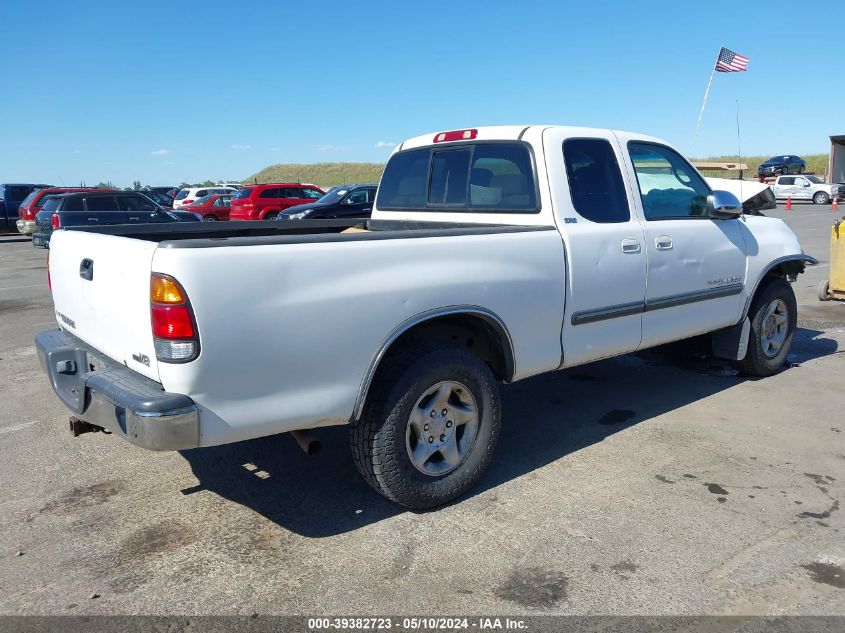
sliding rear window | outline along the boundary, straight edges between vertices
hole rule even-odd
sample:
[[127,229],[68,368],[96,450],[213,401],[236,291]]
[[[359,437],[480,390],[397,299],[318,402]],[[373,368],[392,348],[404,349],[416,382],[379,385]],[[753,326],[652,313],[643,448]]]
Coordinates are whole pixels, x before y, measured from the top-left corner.
[[410,150],[396,154],[388,162],[378,190],[377,207],[381,210],[464,211],[504,213],[538,213],[537,190],[531,154],[527,145],[521,141],[465,144]]

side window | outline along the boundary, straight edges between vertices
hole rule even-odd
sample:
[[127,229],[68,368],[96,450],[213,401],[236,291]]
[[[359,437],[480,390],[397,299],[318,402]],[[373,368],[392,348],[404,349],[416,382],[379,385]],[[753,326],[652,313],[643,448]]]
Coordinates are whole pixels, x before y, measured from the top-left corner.
[[7,189],[8,196],[9,201],[14,202],[19,202],[24,200],[28,196],[32,189],[26,186],[8,186]]
[[86,211],[116,211],[119,209],[114,196],[94,196],[86,198]]
[[538,210],[535,183],[530,154],[525,145],[513,143],[485,143],[475,145],[470,180],[470,206],[474,209],[501,212],[511,211],[520,212],[534,212]]
[[367,202],[373,203],[375,200],[377,189],[375,188],[368,188],[367,191]]
[[[73,197],[65,198],[62,207],[61,211],[74,212],[80,212],[84,211],[84,198],[80,196],[75,196]],[[52,199],[58,203],[62,199]]]
[[779,186],[780,185],[788,185],[790,186],[795,184],[795,177],[781,177],[778,181]]
[[453,205],[466,206],[467,186],[471,151],[467,149],[455,150],[435,151],[432,156],[431,176],[428,199],[429,204],[446,205]]
[[279,197],[279,190],[275,188],[269,188],[262,191],[259,197],[263,199],[270,198],[275,198]]
[[367,190],[364,189],[360,189],[353,192],[348,196],[347,200],[347,204],[361,204],[366,203],[367,199]]
[[385,169],[379,189],[378,200],[378,207],[384,209],[397,209],[424,208],[426,201],[426,190],[430,153],[430,149],[426,148],[403,152],[395,155],[390,159]]
[[625,222],[630,219],[630,212],[621,173],[611,144],[605,139],[568,139],[563,144],[564,159],[573,206],[579,215],[588,220],[599,223],[612,223]]
[[689,163],[674,151],[664,146],[642,142],[628,142],[628,149],[634,166],[646,219],[653,220],[694,217],[707,217],[706,199],[711,190],[701,177]]
[[140,196],[116,196],[119,208],[121,211],[134,212],[147,212],[151,213],[157,210],[156,209],[155,205],[150,201]]

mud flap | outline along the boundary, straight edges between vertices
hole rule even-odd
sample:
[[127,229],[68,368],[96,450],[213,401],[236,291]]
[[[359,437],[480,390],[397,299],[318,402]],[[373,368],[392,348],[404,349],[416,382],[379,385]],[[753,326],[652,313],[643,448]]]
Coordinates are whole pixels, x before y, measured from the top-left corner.
[[715,331],[711,333],[712,354],[717,357],[732,360],[743,360],[747,351],[750,328],[750,320],[747,316],[742,322],[737,325]]

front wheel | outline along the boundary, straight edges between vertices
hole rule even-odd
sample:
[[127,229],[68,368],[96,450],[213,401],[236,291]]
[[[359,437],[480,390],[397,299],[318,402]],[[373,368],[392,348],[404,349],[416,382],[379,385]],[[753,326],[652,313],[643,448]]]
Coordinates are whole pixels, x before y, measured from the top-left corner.
[[203,221],[206,222],[211,222],[218,221],[217,217],[213,215],[207,215],[203,217]]
[[356,467],[369,484],[382,495],[413,510],[428,510],[442,505],[460,496],[478,481],[492,457],[501,425],[501,407],[498,386],[490,368],[463,346],[441,343],[423,343],[391,355],[380,369],[368,396],[362,418],[351,426],[350,439]]
[[270,212],[265,215],[263,219],[266,220],[276,220],[278,215],[278,212]]
[[823,205],[829,203],[830,197],[824,192],[817,192],[813,197],[813,203]]
[[744,358],[736,363],[737,368],[745,374],[762,377],[773,375],[784,363],[791,347],[797,323],[797,303],[791,286],[785,279],[775,278],[760,290],[754,299],[749,314],[751,329],[746,353]]

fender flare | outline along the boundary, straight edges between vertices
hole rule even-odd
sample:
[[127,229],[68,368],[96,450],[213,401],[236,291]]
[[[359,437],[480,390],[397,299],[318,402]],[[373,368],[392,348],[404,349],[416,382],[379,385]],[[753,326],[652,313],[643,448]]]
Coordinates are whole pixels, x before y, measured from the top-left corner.
[[818,260],[811,256],[804,254],[797,254],[795,255],[784,256],[771,261],[755,282],[752,291],[748,295],[746,299],[742,314],[738,322],[741,323],[748,315],[753,299],[756,295],[764,279],[776,268],[785,263],[794,262],[801,268],[796,275],[804,271],[804,265],[807,264],[814,266],[818,264]]
[[423,312],[409,318],[393,329],[389,335],[384,339],[376,353],[371,360],[369,366],[359,387],[353,411],[352,421],[360,419],[366,399],[376,373],[387,352],[395,341],[407,331],[424,323],[443,316],[470,315],[480,318],[490,325],[499,337],[502,344],[505,361],[506,383],[513,379],[515,371],[514,344],[507,327],[502,319],[496,314],[490,310],[477,305],[459,305],[437,308]]

